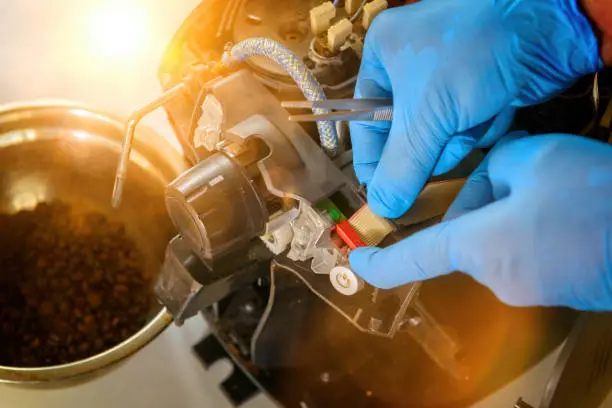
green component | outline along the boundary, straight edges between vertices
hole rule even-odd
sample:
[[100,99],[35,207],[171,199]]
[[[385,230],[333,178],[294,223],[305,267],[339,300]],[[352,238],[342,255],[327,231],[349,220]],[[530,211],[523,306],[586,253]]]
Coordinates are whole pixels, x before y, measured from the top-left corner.
[[347,219],[344,215],[333,202],[329,199],[325,199],[316,204],[316,208],[327,212],[328,214],[334,222],[338,223]]
[[331,209],[329,212],[330,217],[331,217],[334,222],[339,222],[346,218],[336,209]]

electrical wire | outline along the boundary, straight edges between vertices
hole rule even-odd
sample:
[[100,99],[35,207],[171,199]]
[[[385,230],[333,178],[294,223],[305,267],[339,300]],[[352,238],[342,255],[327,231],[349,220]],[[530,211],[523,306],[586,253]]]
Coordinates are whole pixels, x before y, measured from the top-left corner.
[[[241,62],[250,57],[257,56],[261,56],[266,57],[277,63],[281,67],[291,76],[298,86],[307,100],[312,101],[322,100],[326,99],[325,92],[310,70],[304,64],[301,59],[286,47],[279,43],[269,38],[256,37],[244,40],[237,43],[224,53],[223,58],[223,64],[229,66],[235,62]],[[334,156],[339,150],[339,145],[338,138],[333,121],[318,121],[317,126],[319,133],[322,147],[330,156]],[[330,109],[313,108],[313,114],[325,114],[330,113]]]
[[354,23],[358,17],[359,17],[362,12],[364,7],[368,1],[369,0],[363,0],[360,6],[353,16],[352,15],[349,21],[352,23]]

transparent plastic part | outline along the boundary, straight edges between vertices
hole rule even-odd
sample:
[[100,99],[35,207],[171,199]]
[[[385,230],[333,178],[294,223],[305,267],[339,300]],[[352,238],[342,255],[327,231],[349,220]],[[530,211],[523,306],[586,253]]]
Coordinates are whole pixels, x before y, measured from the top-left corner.
[[287,256],[290,259],[296,261],[304,261],[314,257],[317,253],[319,249],[331,247],[331,241],[330,236],[333,225],[330,219],[323,216],[307,204],[300,203],[300,214],[296,219],[291,222],[294,234],[291,244],[291,248]]

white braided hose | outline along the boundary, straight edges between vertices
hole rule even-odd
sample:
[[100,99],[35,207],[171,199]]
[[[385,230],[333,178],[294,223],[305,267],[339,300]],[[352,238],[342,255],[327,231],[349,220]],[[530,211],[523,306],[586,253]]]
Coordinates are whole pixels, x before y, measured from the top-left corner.
[[[311,101],[322,100],[327,98],[321,86],[313,75],[306,67],[297,55],[281,44],[268,38],[254,37],[239,42],[232,46],[230,50],[225,53],[223,57],[223,61],[224,65],[229,65],[233,62],[240,62],[252,56],[264,56],[270,59],[286,70],[296,83],[307,100]],[[333,122],[329,121],[318,121],[317,125],[322,146],[331,157],[338,152],[339,145],[337,133]],[[328,109],[313,108],[313,114],[322,114],[331,113]]]

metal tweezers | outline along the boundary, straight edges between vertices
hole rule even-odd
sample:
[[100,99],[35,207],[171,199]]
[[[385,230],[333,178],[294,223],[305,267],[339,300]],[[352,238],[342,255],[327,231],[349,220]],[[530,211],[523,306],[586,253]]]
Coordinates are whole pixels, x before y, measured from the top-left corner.
[[281,106],[285,108],[300,108],[311,109],[315,108],[337,110],[332,112],[324,114],[301,114],[289,116],[289,120],[298,122],[313,121],[338,120],[353,121],[391,121],[393,117],[393,101],[389,98],[367,98],[362,99],[349,99],[306,101],[287,101],[281,102]]

